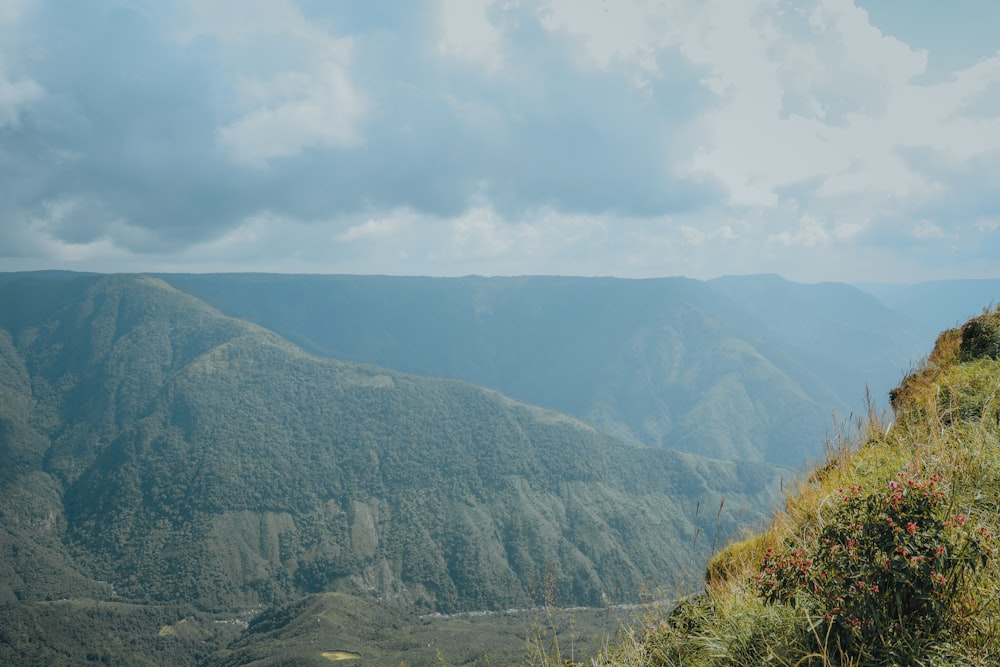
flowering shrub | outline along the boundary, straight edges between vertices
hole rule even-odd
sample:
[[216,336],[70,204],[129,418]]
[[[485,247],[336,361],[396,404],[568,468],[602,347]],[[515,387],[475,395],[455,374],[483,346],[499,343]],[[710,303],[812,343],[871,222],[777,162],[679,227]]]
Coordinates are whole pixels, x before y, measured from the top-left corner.
[[789,545],[786,550],[770,549],[754,582],[758,594],[768,601],[810,605],[817,615],[816,637],[834,640],[839,648],[851,654],[882,653],[894,646],[911,644],[913,639],[928,638],[945,627],[970,576],[993,554],[993,535],[984,527],[974,528],[965,514],[948,515],[947,499],[937,474],[921,480],[902,472],[887,487],[869,492],[859,486],[839,490],[832,512],[821,529],[817,540],[807,546]]

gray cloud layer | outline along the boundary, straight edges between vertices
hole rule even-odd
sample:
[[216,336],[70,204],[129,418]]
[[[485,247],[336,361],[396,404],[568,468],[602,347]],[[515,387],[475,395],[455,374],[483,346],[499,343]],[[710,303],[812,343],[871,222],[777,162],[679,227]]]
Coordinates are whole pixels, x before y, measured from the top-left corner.
[[726,2],[598,3],[398,2],[56,2],[23,0],[0,15],[0,268],[68,267],[97,269],[346,271],[405,273],[600,273],[646,275],[778,271],[796,279],[880,279],[999,274],[1000,58],[987,59],[929,83],[913,83],[927,72],[928,56],[868,24],[867,15],[847,1],[810,7]]

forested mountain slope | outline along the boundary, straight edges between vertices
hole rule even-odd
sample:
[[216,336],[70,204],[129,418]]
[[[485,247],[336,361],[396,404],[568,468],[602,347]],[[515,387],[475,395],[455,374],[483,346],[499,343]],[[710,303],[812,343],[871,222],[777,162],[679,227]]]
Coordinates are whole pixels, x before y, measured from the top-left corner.
[[153,277],[115,275],[56,280],[25,277],[0,283],[0,453],[2,465],[0,596],[8,600],[116,596],[135,601],[185,601],[209,611],[277,603],[313,591],[336,590],[376,595],[404,607],[448,611],[525,604],[532,581],[548,570],[566,603],[596,604],[615,590],[634,593],[648,577],[675,582],[706,554],[713,540],[757,516],[776,499],[780,474],[772,466],[725,463],[619,441],[571,418],[527,405],[465,382],[420,377],[369,366],[313,357],[269,331],[226,316]]
[[640,280],[558,277],[436,279],[376,276],[196,275],[163,275],[173,285],[198,296],[228,314],[260,323],[317,353],[426,375],[466,379],[528,402],[570,413],[605,431],[644,442],[727,459],[768,461],[795,466],[818,457],[834,411],[843,418],[862,409],[866,384],[881,399],[929,344],[911,331],[911,323],[885,308],[869,295],[845,285],[797,285],[773,276],[750,276],[706,282],[679,278]]

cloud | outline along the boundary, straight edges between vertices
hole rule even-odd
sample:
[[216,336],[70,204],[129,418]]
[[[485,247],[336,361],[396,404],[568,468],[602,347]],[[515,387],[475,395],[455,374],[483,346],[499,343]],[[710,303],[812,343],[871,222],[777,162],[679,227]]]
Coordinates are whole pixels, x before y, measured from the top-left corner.
[[832,236],[825,226],[810,216],[803,216],[797,229],[789,231],[784,231],[773,235],[769,238],[774,242],[787,246],[811,248],[827,244],[831,241]]
[[642,0],[625,0],[609,3],[604,0],[553,0],[541,11],[540,22],[547,29],[555,33],[564,33],[579,40],[581,53],[592,65],[604,70],[615,68],[630,70],[635,83],[641,87],[652,79],[661,79],[668,75],[657,61],[662,51],[678,39],[678,26],[685,26],[694,12],[695,4],[690,2],[655,3]]
[[[596,68],[605,69],[627,63],[644,70],[654,79],[665,75],[657,64],[665,53],[677,52],[700,74],[699,85],[714,96],[695,123],[701,141],[676,163],[681,174],[700,175],[725,185],[731,205],[775,207],[779,202],[781,188],[818,178],[818,195],[827,197],[856,192],[879,192],[902,196],[926,189],[930,183],[913,173],[894,151],[917,134],[933,136],[934,115],[922,122],[909,120],[925,112],[918,108],[900,109],[900,100],[917,93],[909,82],[926,69],[927,53],[911,48],[868,24],[866,13],[847,1],[796,3],[763,1],[738,3],[718,1],[653,3],[644,2],[584,3],[553,2],[543,23],[577,37]],[[914,136],[896,137],[899,124],[914,126]]]
[[988,233],[996,232],[1000,227],[1000,219],[993,219],[981,218],[975,221],[976,226],[981,232]]
[[11,0],[0,4],[0,132],[5,128],[19,128],[21,115],[35,103],[41,99],[44,93],[43,87],[29,76],[15,70],[12,66],[17,60],[18,54],[27,47],[18,29],[18,24],[29,8],[29,0]]
[[924,184],[908,172],[878,131],[897,91],[921,70],[926,57],[881,34],[864,21],[864,12],[847,3],[827,2],[806,8],[783,5],[785,12],[764,13],[764,5],[742,4],[743,12],[734,12],[721,2],[708,5],[696,30],[682,41],[681,47],[689,56],[711,68],[711,85],[720,95],[720,105],[705,117],[715,141],[697,151],[690,162],[690,170],[708,172],[727,185],[732,204],[771,206],[778,204],[778,189],[800,182],[819,178],[819,194],[828,196],[857,191],[880,191],[903,195]]
[[940,239],[945,237],[945,231],[938,225],[927,219],[918,221],[913,230],[913,236],[918,239]]
[[32,2],[32,0],[7,0],[0,5],[0,24],[5,23],[12,23],[21,17],[23,13],[27,10]]
[[400,210],[391,212],[388,216],[367,219],[363,223],[349,227],[346,231],[338,234],[334,237],[336,241],[342,242],[365,241],[379,240],[396,237],[402,232],[407,230],[417,222],[417,216],[410,210]]
[[287,0],[255,0],[251,2],[189,2],[184,5],[187,10],[172,36],[182,49],[210,43],[234,57],[226,76],[238,103],[234,118],[216,129],[216,142],[219,148],[237,163],[261,168],[273,159],[293,157],[308,149],[334,149],[363,142],[357,128],[365,112],[365,99],[350,78],[351,38],[333,34],[308,20],[297,5]]
[[684,274],[776,271],[795,278],[888,274],[987,266],[1000,247],[994,225],[1000,211],[1000,58],[986,37],[945,72],[939,54],[947,45],[930,24],[914,32],[921,11],[870,13],[851,0],[591,0],[526,3],[503,0],[337,3],[308,0],[246,0],[62,3],[24,0],[0,8],[0,256],[100,264],[100,252],[119,265],[218,266],[342,272]]
[[490,20],[489,13],[494,3],[490,0],[439,0],[437,12],[440,29],[440,35],[437,47],[439,53],[447,57],[477,61],[485,66],[487,71],[497,71],[503,64],[502,42],[503,38],[502,32]]
[[16,81],[10,81],[0,67],[0,129],[6,126],[18,126],[22,110],[41,97],[44,90],[34,81],[30,79],[20,79]]
[[49,259],[70,264],[91,261],[101,262],[111,259],[125,259],[129,254],[127,246],[140,246],[146,241],[147,231],[132,226],[123,220],[101,221],[98,232],[79,221],[90,219],[101,212],[93,210],[93,202],[72,198],[64,198],[44,201],[35,215],[26,218],[13,220],[12,224],[0,226],[0,245],[5,249],[1,256],[17,258],[43,256]]
[[[672,157],[688,139],[688,123],[704,99],[684,91],[698,76],[678,63],[670,77],[639,94],[615,72],[580,69],[562,38],[554,38],[525,7],[479,4],[441,23],[373,3],[346,15],[337,7],[260,0],[248,8],[240,3],[175,3],[142,7],[100,3],[66,9],[46,2],[19,29],[46,48],[33,72],[49,93],[30,126],[4,146],[33,182],[4,186],[10,214],[29,215],[52,196],[86,198],[108,215],[151,233],[141,244],[123,239],[135,253],[199,243],[217,238],[263,210],[299,220],[347,219],[361,212],[407,209],[435,217],[455,217],[484,199],[506,220],[548,207],[569,213],[659,213],[693,206],[712,197],[712,182],[687,181],[675,174]],[[349,35],[337,31],[340,25],[356,27]]]
[[220,128],[217,133],[217,144],[238,163],[260,166],[275,158],[294,156],[309,148],[335,148],[362,143],[355,128],[364,111],[364,104],[339,66],[329,64],[311,77],[297,73],[279,76],[276,80],[266,83],[255,80],[252,87],[266,89],[265,98],[279,97],[276,102],[249,112],[233,122]]

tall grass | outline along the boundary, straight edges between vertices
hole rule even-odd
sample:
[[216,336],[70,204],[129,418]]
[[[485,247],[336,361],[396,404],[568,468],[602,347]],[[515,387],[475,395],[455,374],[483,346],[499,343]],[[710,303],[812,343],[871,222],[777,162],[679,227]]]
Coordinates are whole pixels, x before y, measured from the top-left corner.
[[705,667],[771,665],[794,667],[865,667],[873,665],[980,666],[1000,664],[1000,502],[1000,308],[940,335],[931,355],[891,393],[894,420],[870,407],[867,416],[838,429],[828,444],[826,460],[796,485],[765,531],[749,539],[727,546],[708,566],[704,593],[689,597],[659,617],[624,631],[593,664],[634,666]]

